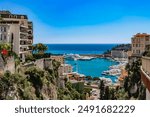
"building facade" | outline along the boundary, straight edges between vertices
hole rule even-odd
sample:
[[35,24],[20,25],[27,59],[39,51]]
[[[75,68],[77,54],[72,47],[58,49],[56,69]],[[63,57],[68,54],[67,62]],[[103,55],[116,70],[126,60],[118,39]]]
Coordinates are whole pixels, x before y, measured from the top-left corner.
[[72,73],[72,66],[68,64],[61,64],[58,70],[59,76],[63,76],[61,75]]
[[141,55],[145,52],[146,46],[150,44],[150,35],[145,33],[140,34],[142,33],[138,33],[131,38],[132,44],[132,55],[135,56],[143,56]]
[[24,62],[27,54],[32,52],[33,36],[33,26],[32,22],[28,21],[28,17],[25,15],[12,14],[11,12],[7,11],[0,11],[0,19],[1,17],[0,26],[0,42],[6,43],[10,43],[12,51],[13,51],[19,56],[21,61]]
[[111,57],[116,58],[127,58],[128,57],[127,52],[126,52],[123,50],[112,50],[111,53]]

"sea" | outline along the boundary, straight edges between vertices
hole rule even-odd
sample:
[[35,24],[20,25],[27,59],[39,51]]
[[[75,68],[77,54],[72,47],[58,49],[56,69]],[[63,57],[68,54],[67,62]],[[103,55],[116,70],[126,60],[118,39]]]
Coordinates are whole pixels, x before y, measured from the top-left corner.
[[[108,76],[102,75],[102,72],[108,70],[110,66],[115,65],[119,64],[118,63],[109,59],[103,58],[94,58],[96,59],[88,60],[77,60],[77,61],[65,59],[65,63],[72,65],[74,73],[75,72],[79,72],[77,73],[83,74],[87,76],[98,77],[102,77],[111,78],[113,82],[116,82],[117,77],[115,76]],[[58,54],[102,54],[106,51],[111,49],[117,45],[118,44],[46,44],[48,47],[47,53]]]

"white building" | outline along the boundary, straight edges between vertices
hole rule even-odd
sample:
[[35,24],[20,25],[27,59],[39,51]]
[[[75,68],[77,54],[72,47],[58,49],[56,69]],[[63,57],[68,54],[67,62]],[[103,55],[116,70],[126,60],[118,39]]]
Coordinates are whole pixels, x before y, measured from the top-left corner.
[[127,58],[128,56],[127,52],[126,52],[123,50],[112,50],[111,52],[111,56],[114,58]]

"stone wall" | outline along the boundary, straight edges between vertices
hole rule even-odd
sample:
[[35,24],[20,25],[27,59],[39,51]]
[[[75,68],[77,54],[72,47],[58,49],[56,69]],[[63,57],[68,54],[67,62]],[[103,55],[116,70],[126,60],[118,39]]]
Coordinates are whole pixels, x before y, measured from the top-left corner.
[[53,69],[52,60],[50,59],[38,59],[40,60],[36,60],[35,63],[36,66],[43,70],[46,68],[48,68]]

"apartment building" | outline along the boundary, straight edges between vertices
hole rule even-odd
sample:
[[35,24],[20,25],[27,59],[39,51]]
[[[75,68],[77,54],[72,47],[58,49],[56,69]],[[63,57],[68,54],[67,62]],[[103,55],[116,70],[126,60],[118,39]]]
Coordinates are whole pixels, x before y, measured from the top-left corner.
[[27,54],[32,52],[33,36],[33,26],[32,22],[29,21],[27,15],[12,14],[11,12],[7,11],[0,11],[0,42],[10,43],[12,48],[11,48],[20,58],[23,63]]
[[140,34],[142,33],[137,33],[137,34],[133,36],[131,40],[132,42],[132,55],[135,56],[143,56],[141,55],[145,52],[146,46],[150,44],[150,35],[145,33]]

